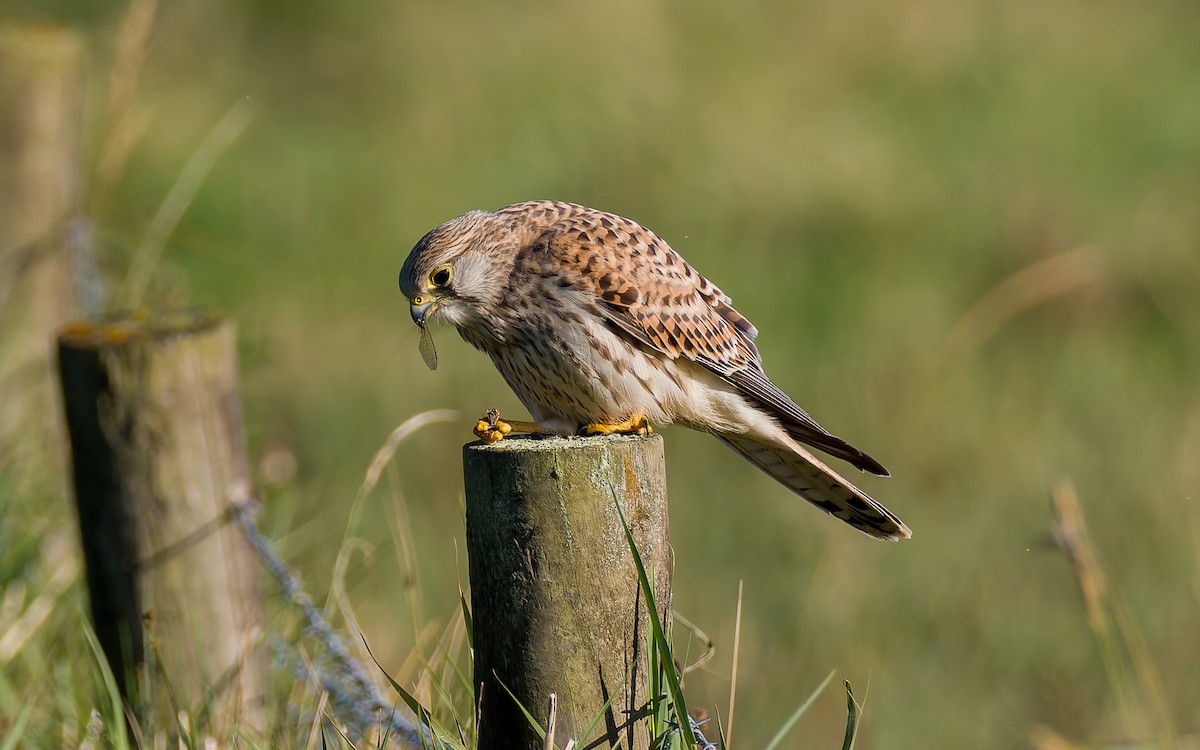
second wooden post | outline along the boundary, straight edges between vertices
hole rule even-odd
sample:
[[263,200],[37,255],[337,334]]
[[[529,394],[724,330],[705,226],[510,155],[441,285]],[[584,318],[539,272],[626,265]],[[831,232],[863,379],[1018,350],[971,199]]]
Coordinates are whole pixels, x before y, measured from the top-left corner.
[[[647,647],[652,633],[634,562],[616,507],[620,503],[653,584],[661,622],[670,617],[671,565],[662,438],[644,437],[506,439],[488,447],[478,443],[465,446],[466,528],[470,571],[476,699],[479,707],[479,748],[484,749],[542,747],[539,736],[517,704],[544,720],[549,693],[557,693],[557,745],[574,737],[581,748],[601,739],[603,747],[622,741],[626,748],[647,748],[649,743],[644,721],[638,720],[646,706]],[[596,719],[589,737],[582,736]]]
[[125,697],[142,721],[169,736],[182,711],[197,734],[222,741],[240,731],[263,728],[267,661],[261,645],[263,614],[254,556],[244,537],[227,521],[231,503],[244,501],[250,490],[236,380],[233,324],[211,313],[193,312],[118,315],[76,323],[59,333],[59,356],[64,401],[71,442],[78,513],[96,633]]

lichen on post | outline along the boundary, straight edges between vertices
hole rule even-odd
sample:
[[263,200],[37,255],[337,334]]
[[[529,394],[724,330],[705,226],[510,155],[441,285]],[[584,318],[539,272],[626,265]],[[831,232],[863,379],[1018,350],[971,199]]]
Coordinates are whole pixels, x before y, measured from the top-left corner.
[[158,726],[174,726],[174,710],[192,711],[191,725],[198,728],[204,711],[210,733],[219,738],[232,726],[261,727],[266,674],[265,654],[260,645],[263,613],[255,560],[243,536],[228,522],[230,505],[250,494],[231,323],[215,314],[189,311],[161,315],[140,311],[75,323],[61,330],[58,341],[60,374],[70,438],[77,505],[96,633],[127,700],[145,719],[152,711]]
[[[622,740],[627,748],[649,747],[644,721],[633,720],[646,705],[647,645],[652,635],[638,577],[616,505],[619,501],[655,589],[660,621],[669,618],[671,569],[662,437],[655,435],[647,437],[504,439],[492,445],[473,443],[464,448],[468,552],[470,573],[476,698],[480,712],[479,745],[481,749],[541,747],[538,735],[516,703],[537,715],[547,703],[550,692],[557,693],[557,738],[575,738],[581,747],[602,738],[604,747]],[[591,737],[578,736],[600,715]]]

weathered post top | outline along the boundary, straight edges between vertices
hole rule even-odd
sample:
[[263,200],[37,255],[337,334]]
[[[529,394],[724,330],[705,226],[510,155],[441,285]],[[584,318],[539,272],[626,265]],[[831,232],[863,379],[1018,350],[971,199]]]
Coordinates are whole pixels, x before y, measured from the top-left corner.
[[117,312],[74,322],[63,327],[59,332],[60,345],[73,349],[88,349],[95,350],[123,346],[129,344],[147,344],[160,340],[191,336],[229,323],[224,317],[212,311],[197,309],[154,311],[144,308]]
[[[615,504],[620,503],[655,589],[660,621],[669,620],[671,570],[662,438],[652,437],[507,438],[489,446],[478,442],[464,447],[468,550],[471,586],[476,699],[480,707],[479,748],[484,749],[542,747],[537,734],[517,705],[517,701],[536,716],[543,711],[551,691],[557,694],[557,737],[560,744],[573,737],[581,747],[602,738],[606,747],[622,739],[627,748],[647,748],[648,736],[642,723],[631,718],[646,704],[647,644],[652,635],[632,556]],[[598,718],[590,737],[579,736]]]

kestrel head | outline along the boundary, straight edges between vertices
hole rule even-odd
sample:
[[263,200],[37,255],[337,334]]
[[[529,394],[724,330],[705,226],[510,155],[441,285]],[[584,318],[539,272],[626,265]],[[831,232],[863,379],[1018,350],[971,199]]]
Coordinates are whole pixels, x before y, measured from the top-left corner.
[[496,268],[497,258],[514,241],[495,220],[495,215],[481,211],[473,211],[450,220],[426,234],[412,249],[401,270],[399,278],[400,289],[410,303],[410,312],[415,323],[423,328],[434,315],[457,326],[469,325],[501,291],[496,287],[502,277]]

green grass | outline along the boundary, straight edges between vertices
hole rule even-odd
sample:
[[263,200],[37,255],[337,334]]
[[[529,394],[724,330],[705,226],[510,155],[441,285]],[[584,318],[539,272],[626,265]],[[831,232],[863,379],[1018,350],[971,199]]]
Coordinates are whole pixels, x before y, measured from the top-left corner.
[[[894,477],[863,483],[915,530],[904,545],[876,545],[814,512],[707,437],[667,429],[676,607],[713,637],[718,655],[685,681],[689,706],[727,704],[738,580],[745,580],[735,742],[760,748],[830,669],[871,691],[857,747],[1022,747],[1046,729],[1077,743],[1127,735],[1069,566],[1051,544],[1053,482],[1072,477],[1098,547],[1161,676],[1164,709],[1180,735],[1195,733],[1200,704],[1196,547],[1200,546],[1200,211],[1200,50],[1194,4],[1089,2],[625,3],[177,2],[158,7],[132,98],[109,105],[110,74],[125,3],[15,0],[12,17],[78,23],[89,40],[89,201],[105,266],[119,284],[179,173],[218,121],[247,94],[259,113],[216,162],[164,246],[147,302],[184,301],[226,310],[239,321],[244,399],[255,462],[274,456],[296,470],[269,488],[268,520],[313,592],[329,590],[344,528],[373,552],[345,562],[345,598],[381,663],[393,670],[460,615],[455,581],[462,535],[459,452],[468,424],[432,426],[398,452],[385,499],[366,500],[350,525],[352,500],[372,453],[402,418],[431,408],[520,410],[489,364],[446,331],[438,332],[439,371],[427,372],[394,277],[408,249],[430,227],[465,210],[544,196],[578,201],[631,216],[656,230],[726,291],[757,326],[768,372],[822,423],[884,461]],[[0,735],[21,716],[29,684],[43,684],[25,734],[54,745],[66,716],[86,735],[89,685],[78,572],[60,589],[53,578],[72,542],[70,504],[54,481],[18,491],[1,464],[0,583],[22,613],[43,593],[54,608],[17,657],[0,666]],[[990,293],[1047,284],[1038,264],[1064,255],[1085,280],[1023,306],[979,307]],[[798,745],[833,747],[844,737],[840,696],[825,691],[794,732]],[[127,161],[104,173],[98,156],[130,112],[150,118]]]

